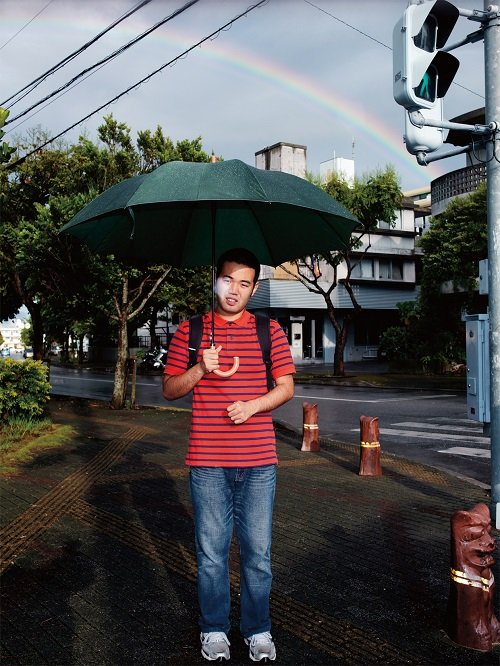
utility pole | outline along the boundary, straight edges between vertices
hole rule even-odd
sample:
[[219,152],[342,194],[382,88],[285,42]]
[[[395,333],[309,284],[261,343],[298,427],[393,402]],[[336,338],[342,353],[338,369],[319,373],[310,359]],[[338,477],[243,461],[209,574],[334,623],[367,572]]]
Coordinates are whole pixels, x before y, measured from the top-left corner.
[[491,515],[497,529],[500,528],[500,132],[498,126],[500,119],[500,6],[491,4],[485,0],[485,9],[488,14],[488,19],[484,24],[485,98],[485,123],[496,122],[497,126],[492,138],[492,155],[487,164],[487,219],[488,233],[489,311],[490,378],[491,450]]

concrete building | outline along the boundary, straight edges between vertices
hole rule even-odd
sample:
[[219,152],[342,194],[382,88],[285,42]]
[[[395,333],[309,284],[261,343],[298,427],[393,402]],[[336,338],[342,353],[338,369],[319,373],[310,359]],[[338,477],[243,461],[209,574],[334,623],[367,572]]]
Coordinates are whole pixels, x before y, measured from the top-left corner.
[[300,177],[305,179],[307,166],[307,150],[306,146],[281,142],[265,148],[255,153],[255,166],[260,169],[269,170],[280,171]]
[[354,160],[337,157],[331,159],[320,163],[320,179],[322,183],[326,183],[334,174],[346,182],[352,188],[354,184],[355,174],[355,164]]

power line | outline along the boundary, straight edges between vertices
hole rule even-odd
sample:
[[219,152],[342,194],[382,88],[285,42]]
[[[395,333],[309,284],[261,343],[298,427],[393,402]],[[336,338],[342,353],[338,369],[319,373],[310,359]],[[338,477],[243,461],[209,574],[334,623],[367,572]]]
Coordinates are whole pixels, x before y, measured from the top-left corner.
[[[333,19],[343,24],[349,28],[359,33],[365,37],[371,40],[387,49],[393,51],[392,47],[382,42],[345,21],[341,19],[324,9],[318,6],[309,0],[304,0],[304,2],[327,15]],[[452,83],[468,92],[477,96],[484,99],[484,96],[456,82]]]
[[80,72],[67,82],[38,101],[33,104],[22,112],[5,122],[5,126],[23,117],[46,101],[47,101],[68,88],[86,74],[88,74],[97,68],[101,68],[106,64],[123,53],[151,33],[163,25],[181,14],[200,0],[190,0],[185,5],[160,21],[134,39],[119,48],[101,60]]
[[[150,2],[152,0],[143,0],[127,12],[122,15],[112,23],[86,43],[70,54],[58,63],[26,85],[1,103],[0,106],[5,107],[14,97],[19,97],[12,102],[10,106],[14,105],[23,99],[47,78],[79,55],[96,42],[108,32],[124,20]],[[50,0],[49,4],[54,0]],[[23,95],[20,94],[26,91]]]
[[2,45],[0,46],[0,50],[1,50],[12,41],[32,22],[53,2],[53,0],[49,0],[49,2],[31,19],[27,22],[13,35]]
[[214,40],[224,31],[229,29],[234,23],[254,10],[268,3],[270,0],[262,0],[252,5],[229,21],[228,22],[194,44],[180,54],[128,88],[81,119],[55,136],[35,148],[11,164],[6,165],[6,168],[10,170],[24,162],[29,157],[53,142],[91,117],[150,79],[167,67],[175,65],[177,61],[186,57],[189,53],[209,40]]

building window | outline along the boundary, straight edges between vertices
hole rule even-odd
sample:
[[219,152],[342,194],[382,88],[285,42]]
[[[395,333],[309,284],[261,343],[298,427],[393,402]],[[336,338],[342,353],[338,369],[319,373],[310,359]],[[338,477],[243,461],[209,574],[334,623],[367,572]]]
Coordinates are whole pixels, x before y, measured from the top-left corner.
[[373,259],[363,259],[352,268],[351,277],[356,278],[360,278],[371,279],[375,278],[374,263]]
[[379,279],[384,280],[403,280],[403,265],[401,260],[395,259],[391,259],[385,260],[379,259]]

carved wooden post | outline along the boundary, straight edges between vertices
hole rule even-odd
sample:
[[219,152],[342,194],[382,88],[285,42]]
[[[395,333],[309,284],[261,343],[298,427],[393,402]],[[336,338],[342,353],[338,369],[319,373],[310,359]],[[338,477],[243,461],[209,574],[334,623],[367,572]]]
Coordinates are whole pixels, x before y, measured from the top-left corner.
[[358,475],[377,476],[382,475],[381,462],[381,451],[379,439],[379,434],[378,417],[360,416],[360,461]]
[[491,534],[491,520],[488,505],[480,503],[468,511],[458,511],[451,516],[451,553],[450,588],[445,629],[450,638],[459,645],[481,651],[490,651],[494,645],[500,644],[500,623],[494,612],[494,578],[491,568],[494,562],[492,554],[497,546]]
[[301,451],[316,452],[320,450],[319,440],[318,413],[317,404],[313,404],[305,402],[303,404],[303,438]]

